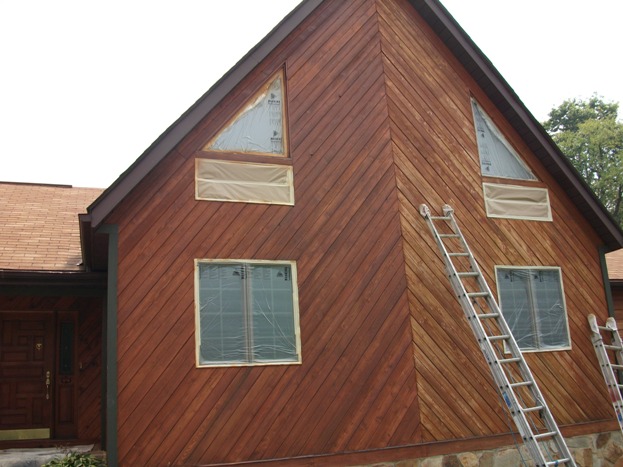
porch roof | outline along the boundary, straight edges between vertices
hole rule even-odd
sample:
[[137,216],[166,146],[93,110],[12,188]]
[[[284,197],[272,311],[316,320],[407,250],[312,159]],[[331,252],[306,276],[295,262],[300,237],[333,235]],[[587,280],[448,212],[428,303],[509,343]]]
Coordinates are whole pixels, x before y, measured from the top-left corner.
[[86,209],[104,190],[91,188],[78,188],[66,185],[54,185],[0,182],[0,242],[0,270],[31,271],[83,271],[78,214],[86,212]]

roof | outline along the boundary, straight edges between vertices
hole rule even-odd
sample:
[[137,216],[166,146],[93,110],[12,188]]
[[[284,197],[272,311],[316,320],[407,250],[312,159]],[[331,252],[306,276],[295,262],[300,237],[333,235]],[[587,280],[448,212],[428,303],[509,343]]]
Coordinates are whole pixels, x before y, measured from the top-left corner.
[[[612,250],[623,248],[623,232],[550,137],[487,58],[438,0],[408,0],[415,10],[419,13],[513,126],[531,149],[567,193],[607,246]],[[155,141],[88,209],[88,213],[80,219],[95,228],[102,224],[110,213],[169,152],[259,63],[285,38],[312,13],[323,0],[304,0],[258,44]]]
[[621,249],[610,253],[606,255],[606,259],[608,271],[608,275],[610,280],[619,281],[623,281],[623,249]]
[[91,188],[76,188],[65,185],[53,185],[0,182],[0,223],[3,227],[0,231],[0,270],[35,271],[81,271],[82,258],[78,215],[86,211],[87,206],[104,191]]

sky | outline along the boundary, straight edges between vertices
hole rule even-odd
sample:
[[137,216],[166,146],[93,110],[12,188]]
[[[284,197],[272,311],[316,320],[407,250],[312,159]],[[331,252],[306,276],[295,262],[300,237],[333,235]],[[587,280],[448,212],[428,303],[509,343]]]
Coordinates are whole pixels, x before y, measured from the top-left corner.
[[[0,181],[44,183],[106,188],[128,168],[152,142],[276,25],[300,0],[111,0],[104,2],[77,0],[0,0]],[[520,2],[493,0],[440,0],[484,52],[539,121],[544,121],[550,109],[570,98],[586,98],[596,93],[611,101],[623,103],[623,63],[621,59],[623,4],[620,0],[524,0]]]

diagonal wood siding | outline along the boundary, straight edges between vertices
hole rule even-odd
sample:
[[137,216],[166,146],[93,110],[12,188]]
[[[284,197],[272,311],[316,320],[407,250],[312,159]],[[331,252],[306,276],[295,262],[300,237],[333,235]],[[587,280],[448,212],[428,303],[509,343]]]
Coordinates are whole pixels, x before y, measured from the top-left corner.
[[[557,420],[563,425],[611,418],[603,385],[588,333],[585,315],[591,312],[605,316],[606,310],[598,256],[598,239],[553,180],[480,90],[405,0],[378,1],[377,2],[394,156],[396,166],[412,322],[418,393],[420,398],[423,439],[429,441],[479,436],[510,431],[491,381],[491,377],[443,270],[443,265],[429,230],[417,211],[419,204],[426,203],[437,213],[446,202],[454,207],[465,235],[495,291],[494,265],[548,265],[561,267],[573,347],[571,351],[528,354],[527,359]],[[469,96],[476,98],[531,167],[541,182],[538,186],[549,186],[554,223],[488,219],[485,215],[480,170]],[[581,379],[582,390],[577,389]]]
[[[585,315],[590,312],[606,315],[595,233],[518,136],[406,0],[325,1],[206,117],[113,212],[107,222],[119,224],[118,343],[118,436],[120,465],[208,464],[369,451],[448,440],[475,439],[511,431],[478,348],[447,281],[437,249],[417,209],[422,202],[437,210],[446,202],[454,206],[465,233],[492,285],[494,265],[553,265],[562,267],[573,350],[531,354],[527,357],[557,419],[564,425],[612,419],[610,409],[589,339]],[[194,258],[282,259],[297,260],[302,347],[302,365],[234,368],[195,368],[193,264]],[[281,66],[285,68],[290,160],[238,155],[231,159],[293,164],[296,203],[295,207],[194,201],[194,158],[224,158],[200,149]],[[487,219],[469,97],[474,96],[531,166],[543,187],[549,187],[555,222],[547,223]]]
[[[374,1],[326,2],[243,82],[138,188],[108,220],[119,224],[118,345],[119,365],[119,456],[121,465],[203,464],[354,451],[417,443],[421,436],[403,251],[377,18]],[[303,364],[290,366],[195,369],[193,265],[194,258],[292,259],[297,261]],[[288,125],[296,204],[292,207],[194,201],[194,157],[214,157],[198,150],[255,90],[284,63],[287,79]]]

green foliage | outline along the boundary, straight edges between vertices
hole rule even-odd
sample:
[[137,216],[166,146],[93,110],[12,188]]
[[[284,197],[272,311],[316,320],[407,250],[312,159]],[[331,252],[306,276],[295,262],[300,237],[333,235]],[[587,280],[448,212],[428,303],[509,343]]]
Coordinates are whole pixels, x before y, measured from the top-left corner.
[[61,457],[56,458],[45,464],[41,467],[105,467],[106,463],[102,460],[95,457],[89,453],[85,453],[71,452],[71,451]]
[[578,132],[579,125],[589,120],[605,121],[610,120],[616,120],[618,109],[618,103],[606,103],[600,96],[594,95],[586,101],[575,99],[566,100],[558,107],[552,109],[548,115],[550,117],[543,125],[549,134],[555,134],[561,132]]
[[593,96],[588,100],[567,100],[549,113],[550,119],[542,124],[563,152],[569,159],[619,225],[623,225],[623,124],[617,121],[618,103],[606,103],[599,96]]

